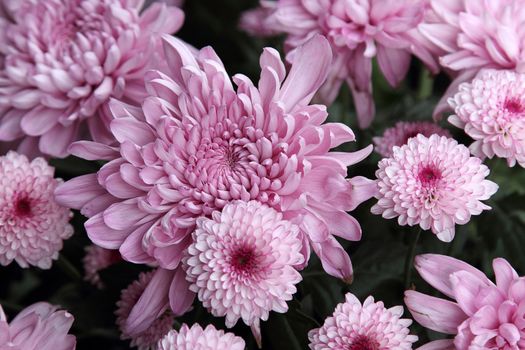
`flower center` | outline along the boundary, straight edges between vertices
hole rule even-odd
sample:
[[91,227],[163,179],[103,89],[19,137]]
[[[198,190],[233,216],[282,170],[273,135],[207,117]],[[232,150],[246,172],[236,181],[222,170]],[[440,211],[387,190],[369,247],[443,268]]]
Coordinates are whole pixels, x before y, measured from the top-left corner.
[[508,112],[514,115],[523,115],[525,111],[525,107],[522,103],[522,101],[518,98],[508,98],[504,103],[503,108]]
[[373,340],[366,336],[360,335],[351,343],[347,349],[348,350],[379,350],[379,345],[377,341]]
[[257,257],[253,249],[248,248],[246,247],[235,250],[231,256],[230,264],[234,271],[240,274],[251,274],[257,270],[258,266]]
[[423,186],[428,187],[434,187],[441,178],[442,176],[441,172],[436,167],[429,165],[424,167],[420,170],[418,175],[418,179]]
[[30,215],[31,213],[31,204],[29,199],[27,198],[19,198],[15,204],[15,215],[19,216],[20,217],[25,217]]

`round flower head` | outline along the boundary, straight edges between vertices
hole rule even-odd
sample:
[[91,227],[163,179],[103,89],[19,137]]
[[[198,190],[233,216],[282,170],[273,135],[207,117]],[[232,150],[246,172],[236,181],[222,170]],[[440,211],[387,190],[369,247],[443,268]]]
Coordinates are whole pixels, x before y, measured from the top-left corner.
[[363,304],[351,293],[346,293],[345,302],[338,304],[332,316],[327,318],[322,326],[309,332],[310,349],[315,350],[405,350],[412,349],[412,344],[417,341],[418,337],[410,334],[409,326],[413,322],[409,319],[402,319],[403,307],[398,305],[387,310],[382,302],[375,302],[373,297],[369,296]]
[[0,70],[0,141],[20,140],[20,151],[38,150],[43,153],[58,157],[68,156],[67,149],[71,142],[80,139],[93,139],[102,143],[112,143],[114,139],[109,131],[109,124],[112,118],[108,106],[110,98],[118,98],[128,102],[141,102],[145,95],[143,78],[146,71],[157,64],[156,46],[161,42],[158,33],[173,33],[182,25],[183,14],[180,9],[157,2],[140,13],[143,1],[129,0],[20,0],[16,6],[9,7],[8,15],[0,21]]
[[391,85],[395,86],[403,79],[408,70],[411,58],[411,53],[415,53],[435,68],[434,58],[415,40],[414,34],[418,34],[416,28],[423,18],[426,0],[377,1],[373,0],[280,0],[269,6],[265,0],[258,11],[272,13],[265,19],[261,19],[257,22],[252,20],[248,30],[256,29],[258,33],[267,34],[274,32],[281,32],[287,35],[285,46],[288,52],[287,58],[292,62],[295,58],[295,49],[316,34],[321,34],[329,39],[334,55],[334,61],[330,67],[329,78],[320,92],[321,97],[328,105],[334,100],[343,81],[347,81],[354,97],[354,102],[361,127],[368,127],[374,117],[375,109],[372,97],[372,87],[371,78],[373,57],[377,57],[378,64],[385,77]]
[[91,245],[85,248],[86,254],[83,259],[83,263],[84,267],[85,275],[84,279],[94,285],[100,289],[104,287],[104,285],[99,275],[99,271],[104,269],[112,265],[117,262],[121,259],[120,255],[118,251],[105,249],[95,245]]
[[222,330],[218,330],[212,325],[208,325],[204,330],[200,325],[195,324],[190,328],[185,324],[183,324],[178,332],[174,330],[172,330],[159,342],[158,347],[159,350],[245,350],[245,343],[243,339],[231,333],[226,333]]
[[75,155],[88,159],[111,159],[98,173],[73,179],[56,191],[58,200],[80,210],[90,218],[85,225],[89,236],[94,243],[109,249],[119,249],[124,258],[135,263],[157,263],[164,269],[175,269],[179,264],[184,251],[191,242],[191,235],[198,217],[207,216],[234,200],[256,200],[273,208],[300,227],[306,264],[310,245],[319,256],[327,273],[349,280],[353,274],[350,259],[333,234],[351,240],[360,240],[361,230],[356,220],[347,213],[376,192],[375,182],[361,177],[346,179],[347,167],[361,160],[371,152],[371,146],[355,153],[331,152],[331,148],[355,139],[352,131],[342,123],[323,123],[327,117],[326,106],[308,104],[325,78],[332,58],[327,40],[317,35],[300,49],[288,75],[277,51],[267,48],[260,57],[261,77],[257,87],[245,76],[239,74],[233,78],[238,87],[234,89],[221,61],[209,46],[194,54],[177,38],[165,36],[164,45],[172,77],[157,71],[150,71],[146,78],[149,96],[140,108],[116,102],[111,107],[116,118],[111,123],[111,130],[120,144],[114,148],[91,142],[74,143],[71,149]]
[[6,317],[0,305],[0,349],[11,350],[74,350],[76,347],[76,338],[68,333],[74,321],[73,316],[65,311],[57,311],[57,308],[45,302],[41,302],[32,305],[22,310],[8,325]]
[[454,340],[450,339],[431,342],[419,349],[423,350],[442,349],[468,350],[479,349],[519,350],[525,348],[525,324],[524,317],[525,293],[525,277],[520,277],[508,262],[503,258],[494,259],[493,266],[496,278],[496,285],[479,270],[466,263],[448,256],[427,254],[416,257],[416,268],[424,279],[435,288],[454,301],[437,298],[414,291],[405,291],[405,303],[416,321],[425,327],[438,332],[455,335]]
[[296,291],[295,285],[302,280],[301,275],[293,266],[303,264],[304,258],[301,252],[302,241],[299,237],[299,228],[282,218],[282,214],[271,208],[256,201],[245,202],[237,201],[227,205],[220,211],[213,212],[212,219],[203,218],[197,219],[197,227],[193,235],[193,243],[188,247],[187,256],[184,260],[184,265],[191,290],[197,293],[199,299],[214,316],[226,316],[226,327],[233,327],[240,317],[246,325],[251,326],[257,340],[260,341],[260,320],[267,320],[270,311],[285,313],[288,309],[286,301],[291,300]]
[[477,157],[471,157],[468,149],[454,140],[443,136],[433,135],[428,138],[420,134],[401,147],[394,147],[392,157],[381,160],[376,174],[379,188],[378,201],[371,209],[373,214],[379,214],[388,219],[397,217],[400,225],[418,225],[425,230],[431,229],[441,241],[450,242],[454,237],[456,224],[466,224],[472,215],[478,215],[483,211],[491,208],[480,201],[489,199],[499,188],[494,182],[485,179],[490,170]]
[[497,157],[506,158],[509,166],[514,166],[517,162],[525,168],[525,74],[521,74],[510,71],[484,70],[470,83],[460,85],[458,93],[448,101],[450,106],[454,108],[456,114],[449,117],[449,122],[458,127],[463,128],[468,135],[476,141],[470,146],[471,153],[481,159]]
[[131,346],[136,347],[140,350],[157,350],[156,346],[159,340],[165,336],[169,332],[173,325],[174,320],[174,316],[171,312],[166,310],[151,323],[148,328],[137,334],[130,334],[126,326],[131,312],[133,308],[154,276],[154,270],[147,273],[140,273],[138,279],[131,283],[126,289],[122,290],[120,299],[117,303],[118,308],[115,313],[117,317],[116,323],[121,332],[121,339],[131,339]]
[[74,231],[69,223],[72,213],[68,208],[60,206],[54,199],[54,190],[61,180],[54,178],[54,170],[42,157],[29,161],[26,156],[10,151],[7,155],[0,157],[0,264],[6,266],[14,260],[22,267],[26,268],[30,265],[45,269],[50,268],[53,260],[58,258],[58,252],[63,248],[63,240],[67,239],[73,235]]
[[401,146],[406,144],[410,138],[414,137],[421,133],[424,136],[429,137],[433,134],[450,137],[450,133],[436,124],[431,122],[404,122],[402,121],[395,124],[396,126],[386,129],[381,137],[374,137],[373,141],[375,145],[375,151],[384,157],[388,157],[392,156],[394,146]]

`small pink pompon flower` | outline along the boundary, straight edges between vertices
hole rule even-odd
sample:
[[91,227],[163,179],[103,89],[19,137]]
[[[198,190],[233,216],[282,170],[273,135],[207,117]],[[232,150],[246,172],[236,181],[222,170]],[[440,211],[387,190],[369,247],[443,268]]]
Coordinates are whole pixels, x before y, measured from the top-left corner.
[[14,6],[10,6],[8,13],[0,22],[0,141],[20,140],[19,151],[32,154],[38,151],[56,157],[68,156],[68,146],[75,140],[89,139],[108,144],[115,142],[108,126],[112,118],[108,104],[111,98],[118,98],[127,102],[141,102],[146,95],[143,83],[145,71],[158,66],[157,62],[160,58],[156,46],[160,46],[160,33],[173,33],[181,27],[184,15],[179,8],[156,2],[141,13],[143,1],[129,0],[21,0]]
[[32,305],[26,308],[22,311],[8,324],[5,313],[0,305],[0,349],[4,350],[74,350],[76,347],[76,338],[68,333],[74,321],[73,316],[65,311],[57,311],[57,308],[45,302],[41,302]]
[[403,306],[397,306],[387,309],[382,302],[375,302],[371,295],[362,304],[352,293],[346,293],[345,302],[338,304],[332,316],[327,318],[321,327],[310,331],[308,335],[310,343],[309,348],[315,350],[412,350],[412,344],[418,340],[417,336],[409,334],[412,320],[400,318],[403,314]]
[[248,29],[265,35],[272,32],[278,32],[286,34],[285,48],[288,52],[287,59],[293,63],[296,49],[317,34],[324,35],[330,42],[335,57],[330,67],[328,78],[319,95],[325,103],[330,104],[337,96],[341,84],[346,81],[352,91],[360,127],[368,127],[372,121],[375,114],[375,108],[372,96],[372,59],[376,57],[380,68],[385,77],[392,86],[397,86],[405,76],[410,64],[411,54],[415,54],[427,63],[432,69],[437,70],[434,58],[416,39],[419,34],[416,27],[422,21],[427,0],[408,0],[386,1],[364,0],[279,0],[269,6],[264,1],[257,11],[271,13],[267,18],[251,21]]
[[270,310],[283,313],[288,310],[287,301],[291,300],[297,290],[295,285],[302,280],[300,273],[294,267],[304,263],[304,257],[301,253],[302,244],[298,227],[283,219],[283,215],[275,210],[256,201],[245,202],[237,201],[224,206],[221,212],[217,211],[212,214],[212,219],[202,218],[198,219],[196,229],[193,233],[193,242],[188,248],[187,256],[183,261],[188,280],[191,284],[190,289],[197,293],[199,299],[214,316],[226,316],[226,327],[233,327],[239,319],[250,326],[257,341],[261,343],[260,320],[267,320]]
[[490,171],[477,157],[471,157],[468,148],[445,136],[432,135],[428,138],[420,134],[410,139],[406,145],[394,148],[392,157],[381,160],[376,174],[379,188],[378,201],[371,209],[373,214],[379,214],[388,219],[398,217],[399,225],[418,225],[425,230],[431,229],[441,241],[450,242],[454,237],[456,224],[466,224],[472,215],[478,215],[483,211],[491,208],[480,201],[489,199],[499,188],[494,182],[486,179]]
[[100,278],[99,271],[104,269],[108,267],[121,260],[121,257],[119,252],[115,250],[110,250],[96,246],[97,245],[91,245],[85,248],[86,254],[83,259],[83,263],[85,274],[84,279],[100,289],[104,288],[104,284]]
[[154,321],[149,324],[145,330],[131,334],[129,333],[126,325],[131,312],[149,284],[154,276],[154,270],[147,273],[141,273],[136,281],[132,282],[126,289],[122,290],[120,299],[117,303],[118,308],[115,313],[117,317],[116,323],[121,332],[121,339],[131,339],[131,346],[136,347],[140,350],[157,350],[157,343],[162,338],[170,331],[173,326],[174,320],[174,316],[167,306],[159,313]]
[[159,342],[158,347],[159,350],[245,350],[245,343],[243,339],[231,333],[226,333],[222,330],[218,330],[212,325],[208,325],[204,330],[200,325],[195,324],[190,328],[185,324],[183,324],[179,331],[172,330]]
[[381,137],[374,137],[373,141],[375,145],[375,151],[383,157],[388,157],[392,156],[394,146],[402,146],[406,144],[410,138],[414,137],[421,133],[424,136],[429,137],[434,134],[441,136],[451,137],[449,131],[440,127],[436,124],[431,122],[404,122],[402,121],[395,124],[396,126],[386,129]]
[[439,117],[443,111],[449,108],[447,100],[456,93],[460,84],[473,78],[480,69],[489,68],[515,70],[521,73],[525,73],[525,33],[522,29],[525,25],[525,11],[522,0],[475,1],[465,0],[429,0],[429,8],[425,16],[425,20],[418,27],[421,41],[439,60],[440,64],[450,72],[455,79],[435,109],[434,116]]
[[506,159],[509,166],[514,166],[517,162],[520,166],[525,167],[525,74],[520,74],[512,71],[484,70],[470,83],[464,83],[459,87],[459,91],[453,98],[449,99],[449,103],[456,113],[448,118],[450,123],[465,130],[465,133],[472,137],[475,141],[470,147],[471,153],[482,159],[486,157],[492,158],[495,156]]
[[327,117],[326,106],[310,104],[310,100],[326,78],[331,60],[331,51],[327,40],[317,35],[296,51],[296,57],[288,75],[276,49],[266,48],[260,58],[261,74],[257,87],[244,75],[234,75],[235,89],[222,63],[212,48],[207,47],[194,54],[184,43],[174,37],[164,36],[164,46],[171,76],[152,70],[146,76],[148,96],[140,108],[117,102],[111,105],[115,118],[111,123],[111,130],[119,144],[115,148],[92,142],[79,142],[72,145],[71,152],[81,158],[109,160],[98,173],[75,178],[56,190],[58,201],[78,209],[90,218],[85,225],[88,235],[95,244],[110,249],[119,249],[125,259],[135,263],[157,263],[164,269],[176,269],[189,243],[198,217],[207,216],[234,200],[256,200],[282,213],[284,218],[299,226],[305,265],[308,260],[311,246],[320,258],[326,271],[331,275],[344,279],[351,279],[353,273],[349,256],[333,235],[354,241],[361,240],[361,229],[357,221],[347,213],[376,193],[375,182],[362,177],[347,178],[347,167],[360,161],[373,151],[371,146],[353,153],[330,151],[335,147],[356,139],[351,129],[340,123],[324,123]]
[[496,285],[479,270],[466,263],[448,256],[429,254],[417,256],[414,264],[422,277],[431,285],[453,301],[430,296],[414,291],[405,291],[405,303],[416,321],[425,327],[438,332],[454,335],[454,339],[442,340],[431,342],[419,348],[419,350],[461,350],[486,349],[519,350],[525,349],[525,277],[520,277],[508,262],[503,258],[494,259],[493,266],[496,278]]
[[8,265],[14,260],[22,267],[36,266],[43,269],[49,269],[63,247],[63,241],[71,237],[74,231],[69,221],[73,214],[69,209],[60,205],[55,201],[54,194],[55,189],[62,180],[54,178],[54,168],[50,167],[45,159],[39,158],[29,161],[26,156],[10,151],[4,156],[0,157],[0,264],[4,266]]

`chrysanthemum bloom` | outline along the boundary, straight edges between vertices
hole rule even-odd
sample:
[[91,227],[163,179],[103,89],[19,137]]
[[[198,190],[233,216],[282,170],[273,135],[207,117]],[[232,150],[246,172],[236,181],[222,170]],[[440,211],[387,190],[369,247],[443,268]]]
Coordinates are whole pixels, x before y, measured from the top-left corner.
[[404,122],[403,121],[396,123],[394,127],[386,129],[381,137],[374,137],[373,141],[375,145],[375,151],[383,157],[388,157],[392,156],[394,146],[401,146],[406,144],[410,138],[414,137],[421,133],[424,136],[429,137],[434,134],[441,136],[451,137],[449,131],[440,127],[436,124],[431,122]]
[[256,201],[245,202],[237,201],[225,206],[221,212],[217,211],[212,214],[212,219],[199,218],[193,235],[193,242],[188,248],[183,267],[187,274],[186,278],[191,284],[190,289],[197,293],[199,299],[214,316],[226,316],[226,327],[233,327],[239,319],[251,327],[255,337],[260,343],[260,320],[267,320],[270,311],[285,313],[288,309],[286,301],[290,301],[297,290],[295,285],[302,280],[301,274],[293,267],[304,263],[304,257],[301,253],[302,243],[299,234],[299,228],[283,218],[282,214],[271,208]]
[[349,280],[353,274],[350,259],[333,235],[350,240],[360,240],[361,226],[347,212],[376,193],[375,182],[362,177],[347,179],[347,167],[363,159],[373,150],[371,146],[354,153],[330,152],[331,148],[355,139],[352,131],[342,123],[323,123],[327,117],[326,106],[309,105],[309,101],[325,79],[332,60],[328,43],[322,36],[316,36],[297,51],[296,58],[288,75],[276,49],[265,49],[260,60],[262,71],[258,88],[244,75],[235,75],[237,90],[233,88],[222,63],[211,48],[204,48],[195,57],[179,39],[167,36],[163,42],[172,76],[150,71],[147,77],[147,88],[150,94],[140,109],[117,102],[111,107],[116,118],[111,124],[111,130],[120,144],[117,149],[90,142],[80,142],[72,145],[72,152],[82,158],[111,160],[97,174],[82,176],[63,185],[55,192],[59,201],[80,209],[90,218],[86,223],[87,232],[93,243],[109,249],[119,249],[124,258],[135,263],[157,263],[165,269],[176,269],[189,243],[198,217],[207,216],[234,200],[257,200],[283,213],[284,217],[300,226],[306,264],[310,245],[319,256],[327,273]]
[[352,92],[361,127],[368,127],[374,117],[375,109],[372,97],[371,75],[372,71],[372,59],[376,56],[380,68],[385,77],[392,86],[396,86],[405,76],[408,70],[412,53],[416,54],[433,68],[437,68],[431,55],[414,38],[413,34],[418,34],[416,28],[423,18],[427,0],[376,1],[372,0],[278,0],[274,6],[273,13],[261,23],[269,30],[287,34],[285,46],[288,52],[288,59],[293,62],[296,48],[303,44],[317,33],[325,36],[329,39],[334,55],[327,82],[318,94],[328,104],[334,100],[343,81],[347,82]]
[[417,341],[418,337],[410,334],[409,327],[413,320],[400,318],[403,314],[403,306],[397,306],[387,309],[381,301],[375,303],[373,297],[369,296],[363,304],[351,293],[346,293],[345,302],[338,304],[332,316],[327,318],[321,327],[310,331],[308,335],[310,343],[309,347],[313,350],[400,350],[412,350],[412,344]]
[[424,22],[419,25],[419,32],[435,47],[433,51],[440,55],[440,64],[457,76],[455,81],[436,109],[437,114],[448,108],[447,99],[456,93],[459,84],[470,79],[482,68],[507,69],[525,73],[525,33],[522,29],[525,25],[525,11],[522,0],[480,1],[458,0],[429,0],[431,8]]
[[476,141],[470,146],[471,153],[482,159],[486,157],[492,158],[495,156],[507,159],[508,166],[514,166],[517,162],[525,168],[525,74],[521,74],[510,71],[484,70],[471,82],[460,85],[459,91],[453,98],[449,99],[449,103],[456,113],[448,118],[450,123],[465,130],[465,132]]
[[54,198],[54,190],[62,180],[54,178],[54,169],[42,158],[37,158],[30,162],[26,156],[10,151],[7,155],[0,157],[0,264],[6,266],[14,260],[22,267],[26,268],[30,265],[45,269],[51,268],[52,260],[58,259],[58,252],[62,249],[64,240],[72,236],[74,231],[69,223],[72,213],[69,209],[58,204]]
[[95,245],[91,245],[85,248],[86,254],[83,259],[83,263],[85,274],[84,279],[100,289],[104,287],[104,284],[100,278],[99,271],[104,269],[108,267],[122,259],[119,252],[115,250],[109,250]]
[[22,311],[8,324],[5,313],[0,305],[0,349],[5,350],[74,350],[76,347],[76,338],[68,333],[74,321],[73,316],[65,311],[57,311],[56,307],[44,302],[40,302],[32,305],[26,308]]
[[173,328],[174,316],[167,306],[162,310],[154,321],[143,331],[136,334],[129,334],[126,325],[131,312],[133,308],[141,297],[154,276],[154,271],[139,274],[138,279],[131,283],[126,289],[122,290],[120,299],[117,303],[118,308],[115,313],[117,317],[116,323],[121,332],[121,339],[131,339],[131,346],[136,347],[140,350],[157,350],[156,344]]
[[491,208],[480,201],[489,199],[498,189],[498,185],[486,178],[490,170],[476,157],[471,157],[468,148],[445,136],[432,135],[428,138],[420,134],[401,147],[394,147],[392,157],[381,160],[376,174],[379,188],[378,201],[371,209],[373,214],[379,214],[388,219],[397,217],[400,225],[418,225],[425,230],[431,229],[441,241],[450,242],[454,237],[456,224],[466,224],[472,215],[478,215],[483,211]]
[[0,23],[0,53],[3,63],[0,68],[0,140],[5,141],[21,140],[20,152],[36,149],[45,154],[60,157],[68,155],[67,147],[75,140],[90,139],[103,143],[114,142],[108,126],[112,118],[107,104],[112,97],[128,102],[140,102],[146,95],[143,82],[145,72],[156,64],[158,54],[156,48],[160,43],[160,33],[173,33],[182,25],[183,14],[180,9],[161,3],[155,3],[141,13],[142,1],[130,0],[21,0]]
[[204,330],[200,325],[195,324],[190,328],[185,324],[183,324],[179,331],[171,330],[158,344],[159,350],[245,350],[245,343],[243,339],[231,333],[226,333],[222,330],[218,330],[212,325],[208,325]]
[[519,350],[525,348],[525,321],[524,316],[525,294],[525,277],[520,277],[508,262],[503,258],[494,259],[493,266],[496,278],[496,284],[489,280],[482,272],[468,264],[448,256],[428,254],[416,257],[416,268],[424,279],[435,288],[454,301],[433,297],[414,291],[405,291],[405,302],[415,320],[423,326],[438,332],[454,335],[454,339],[435,341],[423,346],[419,350],[461,350],[484,349]]

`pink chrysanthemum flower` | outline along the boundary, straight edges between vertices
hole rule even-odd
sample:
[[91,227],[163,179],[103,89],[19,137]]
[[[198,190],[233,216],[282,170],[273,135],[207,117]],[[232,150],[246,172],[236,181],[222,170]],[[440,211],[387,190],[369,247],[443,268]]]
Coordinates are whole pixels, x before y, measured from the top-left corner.
[[83,263],[85,274],[84,279],[100,289],[104,287],[104,284],[100,278],[99,271],[104,269],[108,267],[121,260],[120,254],[115,250],[109,250],[95,245],[91,245],[85,248],[86,254],[83,259]]
[[463,0],[429,0],[430,7],[426,14],[424,22],[419,25],[419,30],[423,44],[440,59],[441,65],[451,72],[455,79],[437,106],[434,115],[438,118],[442,112],[448,108],[447,100],[457,92],[458,87],[461,83],[472,79],[481,68],[507,69],[525,73],[525,33],[522,29],[525,24],[525,11],[522,0],[475,1]]
[[435,331],[454,335],[456,338],[431,342],[418,349],[423,350],[461,350],[484,349],[519,350],[525,349],[525,321],[524,316],[525,294],[525,277],[520,277],[508,262],[503,258],[494,259],[493,266],[496,278],[496,285],[479,270],[464,262],[448,256],[427,254],[416,257],[416,268],[424,279],[431,285],[454,301],[433,297],[414,291],[405,291],[405,303],[416,321],[425,327]]
[[0,53],[3,63],[0,68],[0,140],[5,141],[21,140],[20,152],[36,149],[45,154],[60,157],[68,155],[67,149],[71,142],[81,139],[91,139],[108,144],[114,142],[109,127],[111,116],[108,105],[110,98],[117,98],[129,102],[141,102],[146,94],[143,83],[144,73],[156,64],[158,54],[155,48],[160,42],[160,33],[173,33],[182,25],[183,14],[180,9],[157,2],[141,12],[142,1],[130,0],[21,0],[0,23]]
[[298,227],[283,219],[282,214],[271,208],[256,201],[244,202],[238,201],[226,205],[221,212],[217,211],[212,214],[212,219],[203,218],[197,219],[197,226],[193,234],[193,242],[188,248],[186,257],[183,265],[187,275],[186,279],[191,283],[190,289],[197,293],[199,299],[214,316],[226,316],[226,327],[233,327],[239,319],[251,327],[256,339],[260,342],[260,320],[267,320],[270,311],[285,313],[288,309],[286,301],[290,301],[297,290],[295,286],[302,279],[300,273],[293,267],[304,263],[304,257],[301,253],[302,244]]
[[115,313],[117,317],[116,323],[121,332],[121,339],[131,339],[131,346],[136,347],[140,350],[157,350],[156,346],[159,340],[163,338],[173,327],[174,317],[173,313],[166,307],[146,329],[136,334],[129,334],[127,327],[128,319],[132,310],[142,295],[154,276],[154,270],[147,273],[140,273],[138,279],[131,283],[126,289],[122,290],[120,299],[117,303],[117,309]]
[[470,147],[471,153],[482,159],[486,157],[492,158],[495,156],[507,159],[508,166],[514,166],[516,162],[525,168],[525,74],[521,74],[510,71],[484,70],[470,83],[464,83],[459,87],[459,91],[453,98],[449,99],[449,104],[454,109],[456,114],[449,117],[449,122],[463,130],[476,141]]
[[244,75],[235,75],[234,80],[238,87],[234,89],[221,61],[209,46],[195,55],[178,39],[166,36],[163,43],[172,77],[156,71],[147,74],[147,88],[150,94],[140,109],[116,102],[112,107],[115,118],[111,124],[111,129],[120,145],[117,149],[90,142],[78,142],[70,148],[75,155],[88,159],[111,159],[98,173],[75,178],[56,190],[58,201],[80,209],[89,219],[85,225],[89,236],[94,243],[109,249],[119,249],[124,258],[135,263],[157,263],[165,269],[176,269],[189,243],[198,217],[207,216],[234,200],[257,200],[283,213],[284,217],[300,226],[306,264],[311,245],[320,258],[326,271],[337,277],[350,279],[353,274],[350,259],[333,234],[349,240],[360,240],[361,226],[347,212],[376,193],[375,182],[362,177],[347,179],[347,167],[363,159],[373,150],[371,146],[354,153],[332,152],[331,148],[355,139],[353,132],[342,123],[323,123],[327,117],[326,106],[309,104],[311,98],[325,79],[331,60],[330,48],[325,38],[316,36],[297,51],[296,58],[288,75],[276,49],[266,48],[261,57],[261,77],[257,87]]
[[346,293],[345,302],[338,304],[332,316],[327,318],[321,327],[310,331],[308,335],[310,341],[309,348],[315,350],[411,350],[413,343],[417,341],[418,337],[410,334],[409,327],[413,321],[409,319],[402,319],[403,307],[397,306],[387,309],[384,306],[383,302],[375,302],[373,297],[369,296],[363,304],[351,293]]
[[76,347],[76,337],[68,333],[74,321],[73,316],[65,311],[57,311],[56,307],[44,302],[40,302],[32,305],[22,310],[9,324],[1,306],[0,307],[0,349],[7,350],[74,350]]
[[489,199],[499,188],[494,182],[486,179],[489,169],[476,157],[471,157],[468,148],[445,136],[432,135],[428,138],[420,134],[401,147],[394,147],[392,157],[381,160],[376,174],[379,188],[378,203],[372,207],[372,213],[379,214],[388,219],[397,217],[400,225],[418,225],[425,230],[431,229],[441,241],[450,242],[454,237],[456,224],[466,224],[472,215],[478,215],[483,211],[491,208],[480,201]]
[[[329,39],[334,55],[327,82],[318,94],[328,104],[334,100],[343,81],[347,82],[354,96],[354,102],[361,127],[368,127],[372,121],[375,111],[372,95],[371,75],[372,71],[372,59],[376,56],[380,68],[389,83],[395,87],[404,78],[408,70],[412,53],[416,54],[435,69],[434,58],[415,39],[414,34],[419,34],[415,28],[422,21],[427,0],[376,1],[372,0],[280,0],[273,4],[274,9],[272,14],[261,22],[263,27],[270,31],[277,31],[287,34],[285,46],[290,61],[294,61],[295,49],[317,34],[322,34]],[[260,11],[271,9],[263,4]]]
[[383,157],[391,157],[392,155],[394,146],[402,146],[406,144],[410,138],[414,137],[421,133],[424,136],[429,137],[434,134],[441,136],[451,137],[449,131],[440,127],[436,124],[431,122],[404,122],[402,121],[395,124],[396,126],[386,129],[381,137],[374,137],[373,141],[375,145],[375,151]]
[[195,324],[190,328],[185,324],[183,324],[179,331],[172,330],[159,342],[158,346],[159,350],[245,350],[245,343],[243,339],[231,333],[226,333],[222,330],[218,330],[212,325],[208,325],[204,330],[200,325]]
[[58,259],[58,252],[63,248],[63,240],[67,239],[73,235],[74,231],[69,223],[72,213],[68,208],[61,206],[55,201],[54,194],[55,189],[62,180],[54,178],[54,169],[42,158],[37,158],[30,162],[26,156],[10,151],[7,155],[0,157],[0,264],[6,266],[14,260],[22,267],[26,268],[31,265],[44,269],[50,269],[52,261]]

